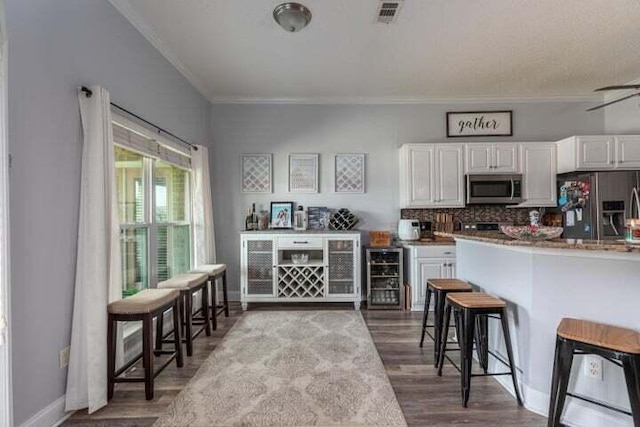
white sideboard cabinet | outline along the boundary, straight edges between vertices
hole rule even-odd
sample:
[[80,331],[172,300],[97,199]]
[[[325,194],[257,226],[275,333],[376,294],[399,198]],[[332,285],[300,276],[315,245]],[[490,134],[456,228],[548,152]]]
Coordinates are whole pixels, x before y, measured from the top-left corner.
[[[243,310],[247,309],[248,302],[353,302],[356,309],[360,308],[361,296],[361,234],[356,231],[341,232],[337,231],[316,232],[310,231],[290,231],[271,230],[256,232],[241,232],[241,301]],[[303,255],[303,261],[296,260],[296,255]]]

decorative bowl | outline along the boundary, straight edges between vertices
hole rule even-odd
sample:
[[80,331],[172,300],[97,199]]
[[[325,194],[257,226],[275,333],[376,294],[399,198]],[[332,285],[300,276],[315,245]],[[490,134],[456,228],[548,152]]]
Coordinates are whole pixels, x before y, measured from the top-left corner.
[[563,232],[563,227],[533,226],[529,225],[527,226],[501,226],[501,231],[508,236],[517,240],[536,241],[543,241],[558,238]]
[[291,260],[293,264],[300,264],[307,263],[309,258],[308,254],[301,253],[299,254],[292,254],[291,256]]

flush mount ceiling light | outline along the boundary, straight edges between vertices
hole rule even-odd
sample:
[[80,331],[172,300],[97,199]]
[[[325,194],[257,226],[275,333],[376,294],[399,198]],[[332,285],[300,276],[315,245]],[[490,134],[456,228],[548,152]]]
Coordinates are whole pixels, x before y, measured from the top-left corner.
[[276,22],[284,29],[289,32],[296,32],[301,30],[308,25],[311,20],[312,16],[311,12],[308,8],[301,4],[291,2],[287,2],[279,5],[274,9],[273,16]]

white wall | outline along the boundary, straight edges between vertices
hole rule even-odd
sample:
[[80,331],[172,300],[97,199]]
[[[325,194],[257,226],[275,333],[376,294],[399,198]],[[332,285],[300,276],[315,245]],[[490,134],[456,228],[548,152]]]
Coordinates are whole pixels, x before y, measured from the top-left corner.
[[[212,181],[218,260],[229,265],[230,287],[236,298],[239,287],[239,231],[243,226],[247,209],[253,201],[267,210],[270,201],[294,201],[306,206],[347,207],[363,218],[362,229],[387,229],[399,219],[398,176],[398,146],[410,142],[442,142],[446,140],[445,115],[447,111],[512,109],[514,113],[514,136],[510,138],[492,138],[501,141],[534,141],[555,140],[576,134],[602,133],[604,128],[604,115],[602,111],[591,113],[584,112],[592,103],[525,102],[505,104],[438,104],[404,105],[286,105],[278,104],[246,105],[212,105],[211,136],[213,148],[210,153],[212,165]],[[360,195],[333,194],[333,156],[337,153],[367,153],[367,193]],[[269,195],[241,194],[240,157],[241,153],[274,153],[274,193]],[[320,152],[320,193],[311,195],[287,193],[287,154],[292,152]],[[482,139],[458,139],[448,141],[464,142]]]
[[207,143],[211,105],[105,0],[6,0],[9,46],[9,140],[13,163],[10,173],[11,190],[12,332],[14,421],[18,426],[64,394],[66,371],[58,368],[58,351],[69,344],[74,283],[82,142],[76,87],[85,84],[100,84],[109,89],[113,101],[189,140]]

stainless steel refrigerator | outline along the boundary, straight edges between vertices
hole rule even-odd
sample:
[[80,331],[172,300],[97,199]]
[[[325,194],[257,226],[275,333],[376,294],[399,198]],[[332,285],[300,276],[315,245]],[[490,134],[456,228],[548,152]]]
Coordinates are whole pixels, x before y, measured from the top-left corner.
[[603,240],[615,240],[624,239],[625,227],[625,220],[631,216],[630,196],[633,188],[640,186],[640,171],[618,171],[614,172],[581,172],[558,175],[558,210],[562,212],[564,231],[562,235],[565,238]]

